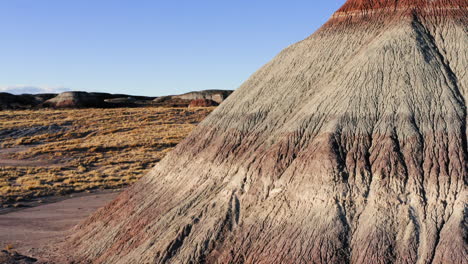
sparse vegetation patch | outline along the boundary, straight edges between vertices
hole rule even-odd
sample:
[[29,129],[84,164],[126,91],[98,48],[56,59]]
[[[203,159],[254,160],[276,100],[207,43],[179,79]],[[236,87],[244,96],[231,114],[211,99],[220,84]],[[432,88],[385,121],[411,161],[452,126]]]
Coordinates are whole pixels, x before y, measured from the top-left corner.
[[0,111],[0,204],[4,207],[17,205],[21,202],[33,198],[50,195],[61,195],[95,189],[112,189],[124,187],[139,179],[185,137],[202,120],[211,112],[214,108],[147,108],[90,109],[18,111]]

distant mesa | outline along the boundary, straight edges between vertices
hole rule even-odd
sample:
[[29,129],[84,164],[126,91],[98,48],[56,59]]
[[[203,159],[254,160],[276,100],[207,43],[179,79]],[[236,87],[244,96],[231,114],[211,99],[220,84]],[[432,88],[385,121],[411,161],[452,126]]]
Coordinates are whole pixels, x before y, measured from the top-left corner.
[[42,94],[24,95],[19,95],[22,96],[32,96],[35,100],[38,103],[42,103],[57,96],[57,94],[51,93],[45,93],[47,94]]
[[[225,100],[232,94],[233,90],[203,90],[201,91],[195,91],[179,95],[174,95],[159,97],[153,100],[154,103],[158,105],[178,106],[180,107],[184,106],[188,106],[195,100],[199,100],[199,99],[212,101],[211,106],[221,104]],[[197,102],[194,102],[195,105]]]
[[0,93],[0,110],[40,109],[41,108],[106,108],[129,107],[142,107],[146,106],[165,107],[188,107],[192,101],[200,99],[207,101],[193,103],[195,104],[211,106],[219,105],[223,101],[232,93],[232,91],[222,90],[205,90],[207,91],[192,92],[180,95],[176,95],[157,97],[138,96],[122,94],[116,94],[76,91],[65,92],[58,94],[49,93],[47,94],[28,94],[16,95],[8,93]]
[[45,107],[60,108],[74,108],[95,107],[104,107],[105,102],[104,101],[104,97],[98,94],[94,94],[85,92],[64,92],[53,98],[48,100],[43,104]]
[[163,103],[168,101],[172,99],[172,96],[160,96],[162,97],[158,97],[153,100],[154,103]]
[[136,107],[146,105],[146,102],[149,102],[156,97],[133,96],[122,94],[97,93],[79,92],[64,92],[51,99],[47,100],[43,105],[44,107],[57,108],[104,108],[127,107]]
[[34,108],[41,104],[47,100],[56,96],[56,94],[42,94],[30,95],[32,94],[15,95],[8,93],[0,93],[0,110],[8,110],[25,109],[29,109]]
[[233,91],[229,90],[205,90],[201,91],[196,91],[174,96],[172,97],[187,100],[191,100],[204,99],[211,100],[219,104],[223,102]]

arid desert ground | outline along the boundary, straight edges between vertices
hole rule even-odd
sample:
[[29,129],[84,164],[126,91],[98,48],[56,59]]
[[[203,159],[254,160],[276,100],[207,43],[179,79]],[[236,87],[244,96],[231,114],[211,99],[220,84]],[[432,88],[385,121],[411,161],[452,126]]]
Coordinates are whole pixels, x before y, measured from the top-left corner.
[[193,129],[213,108],[120,108],[116,109],[86,109],[19,111],[0,111],[2,147],[0,151],[0,202],[4,208],[17,207],[36,198],[51,195],[62,195],[86,191],[122,188],[132,183],[142,176]]
[[[468,53],[468,0],[347,0],[314,34],[287,47],[252,75],[236,91],[207,90],[175,96],[143,97],[81,92],[65,92],[47,101],[41,96],[11,96],[4,100],[5,108],[37,109],[0,112],[2,149],[0,155],[2,169],[0,230],[5,249],[0,252],[0,262],[11,263],[49,262],[57,263],[128,264],[203,264],[468,264],[468,139],[467,135]],[[98,107],[102,109],[49,110],[63,107]]]
[[0,248],[37,256],[34,249],[64,238],[65,232],[82,220],[95,210],[111,200],[116,194],[140,178],[161,159],[201,121],[215,108],[183,108],[146,107],[142,108],[90,109],[60,109],[18,110],[0,111],[0,137],[1,141],[0,160]]

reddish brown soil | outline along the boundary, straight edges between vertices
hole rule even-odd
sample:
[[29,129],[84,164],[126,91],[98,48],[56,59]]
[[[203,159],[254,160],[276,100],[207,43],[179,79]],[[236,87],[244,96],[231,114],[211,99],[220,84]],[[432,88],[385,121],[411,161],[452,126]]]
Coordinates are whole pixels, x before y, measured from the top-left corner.
[[219,104],[211,100],[207,99],[195,99],[190,102],[189,107],[207,107],[218,106]]

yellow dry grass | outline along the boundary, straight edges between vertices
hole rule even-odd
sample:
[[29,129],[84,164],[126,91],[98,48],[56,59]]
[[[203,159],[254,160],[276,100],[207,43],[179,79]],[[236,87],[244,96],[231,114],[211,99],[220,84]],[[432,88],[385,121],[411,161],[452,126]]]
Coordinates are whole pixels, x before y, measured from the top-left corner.
[[[0,203],[7,206],[32,198],[50,195],[59,195],[95,189],[121,188],[135,182],[160,160],[202,120],[211,112],[213,108],[149,108],[93,109],[18,111],[0,111],[0,135],[1,149],[4,153],[0,155]],[[17,147],[16,151],[5,152]],[[5,160],[9,160],[11,164],[5,164]]]

